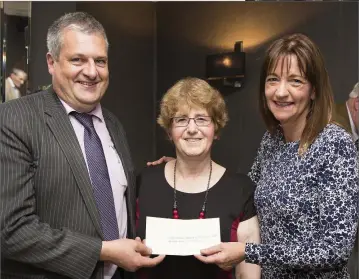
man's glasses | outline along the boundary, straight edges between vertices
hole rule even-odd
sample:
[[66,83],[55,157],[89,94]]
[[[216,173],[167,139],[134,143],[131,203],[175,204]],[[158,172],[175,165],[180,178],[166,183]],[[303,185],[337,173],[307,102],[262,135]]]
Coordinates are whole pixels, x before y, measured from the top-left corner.
[[209,116],[198,116],[193,118],[185,117],[173,117],[172,120],[174,127],[187,127],[191,119],[193,119],[196,125],[200,127],[202,127],[209,126],[212,121],[212,118]]

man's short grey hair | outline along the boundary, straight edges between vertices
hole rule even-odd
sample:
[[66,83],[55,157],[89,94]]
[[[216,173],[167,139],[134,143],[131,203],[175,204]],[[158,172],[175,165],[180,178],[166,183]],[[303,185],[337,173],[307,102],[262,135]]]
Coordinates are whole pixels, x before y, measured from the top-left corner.
[[355,98],[359,97],[359,82],[357,83],[356,83],[349,95],[350,98]]
[[62,16],[58,19],[49,27],[47,35],[47,44],[48,52],[53,56],[55,60],[58,60],[60,53],[63,41],[63,31],[66,29],[70,29],[78,31],[82,33],[88,34],[92,34],[97,33],[103,36],[105,40],[107,49],[109,45],[107,37],[104,29],[101,23],[96,20],[93,16],[87,13],[83,12],[76,12],[72,13],[68,13]]
[[13,73],[18,76],[21,75],[25,77],[26,79],[27,75],[26,72],[22,70],[17,68],[13,68],[12,70],[12,74]]

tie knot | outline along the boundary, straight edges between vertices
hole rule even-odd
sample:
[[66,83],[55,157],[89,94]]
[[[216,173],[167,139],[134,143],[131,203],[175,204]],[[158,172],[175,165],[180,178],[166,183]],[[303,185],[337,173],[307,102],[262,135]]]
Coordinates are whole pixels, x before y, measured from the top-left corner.
[[73,112],[71,113],[86,129],[91,130],[95,129],[94,128],[94,126],[92,116],[91,114],[83,113]]

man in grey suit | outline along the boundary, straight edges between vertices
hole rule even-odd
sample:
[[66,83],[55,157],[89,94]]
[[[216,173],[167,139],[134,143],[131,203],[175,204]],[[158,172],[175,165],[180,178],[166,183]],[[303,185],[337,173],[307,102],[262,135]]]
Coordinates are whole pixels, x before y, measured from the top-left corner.
[[351,92],[350,92],[348,100],[344,103],[336,104],[334,110],[333,119],[341,125],[352,135],[354,142],[358,140],[359,136],[359,82],[354,85],[354,86]]
[[[355,85],[350,93],[347,101],[343,104],[336,104],[334,110],[333,116],[333,120],[339,124],[351,134],[356,146],[358,150],[358,159],[359,157],[359,82],[355,84]],[[348,263],[348,267],[351,279],[359,279],[359,254],[359,232],[357,232],[356,241],[350,258]]]
[[0,105],[0,208],[1,234],[2,278],[74,278],[78,279],[93,278],[130,278],[133,274],[129,272],[144,266],[148,267],[156,265],[163,260],[163,256],[152,258],[148,257],[151,252],[139,239],[133,240],[135,236],[135,213],[136,201],[134,169],[124,131],[118,119],[99,104],[108,86],[108,44],[106,35],[102,25],[87,13],[78,12],[63,16],[52,24],[48,31],[47,42],[48,47],[47,62],[49,71],[52,76],[52,88]]

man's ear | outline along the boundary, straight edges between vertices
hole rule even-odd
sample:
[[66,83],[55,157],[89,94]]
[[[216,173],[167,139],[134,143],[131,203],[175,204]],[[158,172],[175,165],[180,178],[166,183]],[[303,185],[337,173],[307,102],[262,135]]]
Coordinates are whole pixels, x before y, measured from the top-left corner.
[[51,75],[53,75],[55,64],[55,60],[52,55],[52,54],[48,52],[46,55],[47,64],[48,66],[48,70]]

